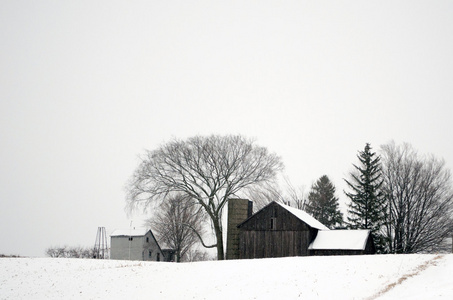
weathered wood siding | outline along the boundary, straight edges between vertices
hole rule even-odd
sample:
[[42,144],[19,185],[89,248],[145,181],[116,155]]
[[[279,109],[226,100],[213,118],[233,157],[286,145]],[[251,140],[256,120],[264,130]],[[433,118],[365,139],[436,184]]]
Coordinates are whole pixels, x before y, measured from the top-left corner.
[[277,204],[271,204],[250,218],[240,226],[239,245],[240,259],[280,257],[295,256],[305,256],[309,255],[308,247],[311,242],[316,236],[317,230],[312,228],[305,223]]
[[308,250],[308,246],[310,242],[310,231],[240,231],[240,258],[243,259],[278,257],[299,256],[305,256],[309,255]]

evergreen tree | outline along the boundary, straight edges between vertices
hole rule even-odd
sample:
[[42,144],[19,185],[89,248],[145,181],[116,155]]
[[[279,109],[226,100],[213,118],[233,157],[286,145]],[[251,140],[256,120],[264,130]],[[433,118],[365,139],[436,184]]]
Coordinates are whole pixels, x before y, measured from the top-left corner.
[[326,175],[322,175],[312,187],[309,193],[308,197],[308,201],[305,208],[306,212],[312,215],[316,219],[326,226],[330,228],[341,226],[343,223],[343,217],[341,212],[339,208],[338,198],[335,197],[335,187]]
[[346,196],[351,200],[348,206],[348,227],[355,229],[370,229],[373,235],[377,252],[381,253],[385,252],[385,241],[384,236],[381,231],[385,227],[386,211],[385,198],[381,188],[383,181],[380,161],[380,157],[371,151],[371,145],[367,143],[363,151],[359,151],[358,157],[360,164],[354,165],[355,171],[350,174],[351,179],[345,181],[352,192],[345,192]]

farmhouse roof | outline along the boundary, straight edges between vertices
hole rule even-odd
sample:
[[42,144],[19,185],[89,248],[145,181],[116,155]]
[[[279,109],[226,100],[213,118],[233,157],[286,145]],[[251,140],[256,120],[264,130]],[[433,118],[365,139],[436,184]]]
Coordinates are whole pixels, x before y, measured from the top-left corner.
[[364,250],[366,246],[367,241],[370,234],[370,230],[320,230],[317,234],[316,238],[309,246],[308,250]]
[[314,228],[321,230],[329,230],[329,228],[304,211],[281,203],[275,202],[279,205],[288,211],[299,219],[304,222],[311,227]]
[[150,229],[142,228],[137,228],[132,229],[119,229],[112,232],[111,236],[142,236],[146,235],[147,232],[151,230]]

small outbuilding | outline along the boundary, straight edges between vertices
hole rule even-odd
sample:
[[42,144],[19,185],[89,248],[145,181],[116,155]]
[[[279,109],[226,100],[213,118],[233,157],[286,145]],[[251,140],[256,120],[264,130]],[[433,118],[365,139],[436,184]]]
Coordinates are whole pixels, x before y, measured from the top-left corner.
[[374,254],[376,251],[370,230],[319,230],[316,237],[309,246],[310,255],[353,255]]
[[173,249],[165,248],[167,249],[162,249],[162,252],[164,256],[164,261],[169,262],[175,262],[176,251]]
[[110,258],[120,260],[129,260],[152,261],[162,261],[165,259],[164,255],[151,230],[149,229],[134,229],[116,230],[111,234],[111,247]]

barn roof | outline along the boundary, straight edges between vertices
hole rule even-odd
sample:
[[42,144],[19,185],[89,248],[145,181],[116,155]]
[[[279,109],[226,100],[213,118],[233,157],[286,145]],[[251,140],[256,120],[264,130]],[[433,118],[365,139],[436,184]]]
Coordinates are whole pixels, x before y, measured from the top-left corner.
[[330,229],[320,222],[304,211],[300,210],[301,209],[294,208],[284,204],[276,202],[279,205],[288,211],[299,219],[304,222],[311,227],[314,228],[321,230],[328,230]]
[[144,228],[139,228],[135,229],[135,228],[133,229],[120,229],[113,231],[111,235],[109,236],[142,236],[146,235],[147,232],[151,230]]
[[320,230],[317,234],[316,238],[309,246],[308,250],[364,250],[366,246],[367,241],[370,234],[370,230],[330,230],[328,231],[324,230]]

